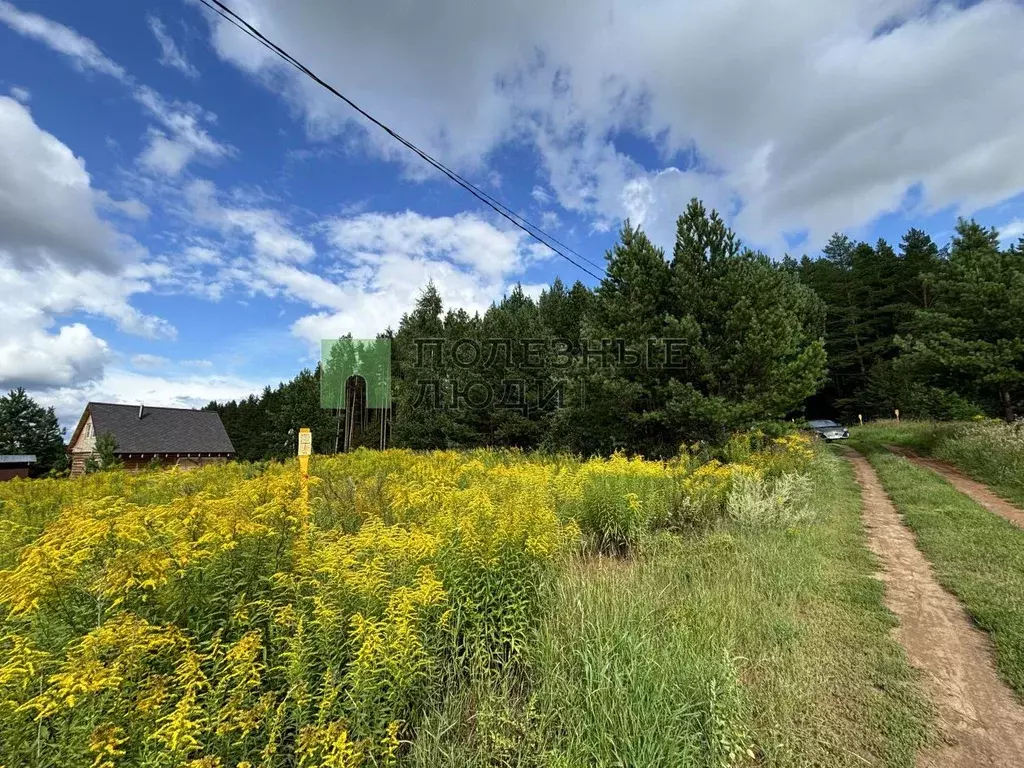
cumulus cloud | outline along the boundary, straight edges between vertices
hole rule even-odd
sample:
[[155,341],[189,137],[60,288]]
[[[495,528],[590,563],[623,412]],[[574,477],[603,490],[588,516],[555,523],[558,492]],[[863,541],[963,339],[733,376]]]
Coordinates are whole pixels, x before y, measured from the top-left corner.
[[27,104],[31,99],[31,94],[28,89],[17,86],[12,86],[9,91],[11,97],[24,104]]
[[[259,28],[372,113],[449,162],[472,170],[504,143],[517,140],[537,149],[549,176],[548,186],[563,206],[593,216],[600,226],[609,226],[641,198],[643,214],[665,222],[679,213],[678,201],[695,191],[720,201],[745,235],[764,242],[784,231],[805,230],[819,243],[834,229],[859,226],[900,207],[908,189],[919,184],[925,210],[954,206],[966,213],[1024,190],[1024,102],[1015,95],[1024,91],[1024,6],[1010,0],[986,0],[970,4],[924,0],[848,0],[814,5],[798,0],[705,2],[656,0],[627,9],[615,0],[596,0],[583,10],[571,0],[538,0],[484,7],[466,0],[440,0],[426,13],[402,0],[387,0],[354,8],[320,0],[298,0],[285,8],[272,0],[248,0],[242,10]],[[213,44],[221,56],[282,92],[305,119],[313,136],[348,135],[359,121],[348,108],[221,20],[211,20]],[[663,167],[643,168],[615,149],[614,138],[625,131],[651,141],[660,154]],[[364,139],[381,156],[410,158],[372,128]]]
[[23,386],[29,389],[46,389],[91,381],[102,375],[104,366],[110,357],[110,349],[105,341],[96,337],[85,324],[77,323],[61,328],[55,335],[36,328],[20,328],[21,333],[0,339],[0,384],[4,388]]
[[521,232],[502,228],[478,216],[467,214],[449,217],[429,217],[407,212],[399,214],[368,213],[334,219],[328,224],[328,240],[335,250],[332,255],[339,263],[336,280],[327,292],[322,285],[304,295],[324,311],[302,317],[292,325],[294,334],[313,342],[350,333],[357,338],[372,338],[387,327],[397,328],[401,315],[410,309],[427,282],[433,281],[446,305],[481,313],[508,291],[507,277],[522,272],[537,254]]
[[[184,197],[188,207],[187,215],[197,224],[205,226],[224,236],[245,238],[256,255],[274,260],[298,262],[307,262],[315,256],[315,248],[308,240],[295,232],[283,214],[271,208],[254,205],[236,205],[221,200],[216,186],[209,180],[197,180],[185,186]],[[187,252],[196,261],[208,261],[215,257],[210,248],[194,247]]]
[[152,339],[174,338],[176,334],[174,327],[161,318],[142,313],[130,305],[130,296],[150,291],[149,283],[135,275],[135,268],[114,275],[91,269],[73,269],[53,261],[43,262],[32,268],[24,268],[13,261],[7,252],[0,248],[0,327],[20,329],[49,327],[55,319],[77,312],[110,319],[124,332]]
[[139,214],[138,204],[114,201],[106,192],[93,188],[84,164],[65,144],[38,126],[25,106],[9,98],[0,97],[0,327],[7,331],[0,340],[0,387],[24,386],[36,389],[71,386],[99,378],[111,356],[109,345],[80,320],[67,321],[75,313],[107,318],[123,331],[152,338],[172,338],[176,330],[163,319],[141,313],[130,304],[131,295],[151,290],[143,276],[147,268],[136,259],[144,251],[101,218],[96,208],[121,207],[127,214]]
[[150,16],[148,20],[150,29],[155,37],[161,49],[160,63],[176,70],[188,77],[193,79],[198,78],[199,73],[195,66],[188,60],[167,31],[161,20],[155,16]]
[[95,197],[96,207],[115,212],[134,220],[143,220],[148,218],[151,212],[149,206],[135,198],[120,200],[115,199],[103,190],[95,190]]
[[130,251],[120,243],[116,232],[96,214],[97,199],[83,161],[59,140],[36,125],[28,109],[13,99],[0,96],[0,249],[18,264],[29,267],[42,260],[57,262],[74,268],[92,268],[109,272],[121,267],[130,259]]

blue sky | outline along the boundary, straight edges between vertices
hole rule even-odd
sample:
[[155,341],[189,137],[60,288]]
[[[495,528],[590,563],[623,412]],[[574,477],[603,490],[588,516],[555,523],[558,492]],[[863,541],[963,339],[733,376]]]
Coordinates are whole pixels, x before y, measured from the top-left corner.
[[[534,292],[553,279],[594,281],[536,244],[193,0],[146,3],[0,2],[0,327],[0,387],[23,385],[70,423],[89,399],[191,406],[259,391],[315,363],[319,338],[346,333],[367,337],[396,323],[429,278],[438,285],[447,303],[481,311],[519,281]],[[674,219],[693,195],[720,209],[746,242],[774,255],[815,253],[833,231],[896,243],[909,226],[924,228],[944,243],[961,213],[1013,235],[1024,233],[1024,88],[1024,7],[1008,0],[955,5],[911,0],[841,0],[824,9],[793,0],[712,4],[656,0],[644,4],[526,0],[512,7],[448,0],[430,4],[244,0],[232,6],[365,108],[561,240],[599,264],[625,216],[641,223],[659,243],[670,246]]]

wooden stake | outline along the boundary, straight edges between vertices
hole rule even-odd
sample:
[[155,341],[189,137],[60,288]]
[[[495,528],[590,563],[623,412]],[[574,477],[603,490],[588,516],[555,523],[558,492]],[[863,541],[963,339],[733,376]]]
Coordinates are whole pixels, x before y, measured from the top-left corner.
[[299,429],[298,442],[298,455],[304,505],[308,508],[308,470],[309,456],[311,455],[312,441],[311,432],[309,428],[304,427]]

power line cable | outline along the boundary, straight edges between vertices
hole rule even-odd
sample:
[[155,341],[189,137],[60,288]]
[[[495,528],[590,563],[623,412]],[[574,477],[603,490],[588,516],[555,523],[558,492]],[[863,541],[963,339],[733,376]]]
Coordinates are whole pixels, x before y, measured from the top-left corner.
[[604,268],[567,246],[466,179],[440,162],[373,116],[328,83],[323,80],[281,47],[267,38],[256,28],[220,0],[198,0],[204,5],[344,102],[361,115],[479,200],[559,256],[597,280],[604,278],[571,258],[562,249],[603,272]]
[[[585,262],[604,272],[604,267],[583,256],[511,209],[437,160],[368,113],[319,77],[285,50],[268,39],[254,26],[219,0],[199,0],[204,4],[265,47],[321,85],[362,115],[465,189],[561,256],[566,257],[535,234],[531,229]],[[589,274],[597,278],[601,278],[584,269]]]

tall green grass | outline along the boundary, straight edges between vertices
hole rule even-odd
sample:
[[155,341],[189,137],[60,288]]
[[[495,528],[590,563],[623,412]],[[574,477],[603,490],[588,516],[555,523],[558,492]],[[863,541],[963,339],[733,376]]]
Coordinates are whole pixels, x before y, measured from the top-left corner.
[[812,466],[810,511],[799,525],[771,525],[774,515],[758,525],[724,523],[699,538],[657,534],[642,558],[579,558],[549,586],[547,611],[532,648],[530,685],[481,684],[441,707],[420,730],[410,760],[421,766],[490,765],[555,766],[719,766],[736,765],[809,766],[913,765],[915,751],[928,737],[930,716],[902,650],[888,636],[894,620],[882,605],[882,586],[873,576],[876,565],[864,545],[858,490],[848,465],[826,452]]
[[1024,697],[1024,547],[1024,530],[982,508],[935,473],[881,450],[867,448],[868,457],[890,497],[916,535],[918,545],[932,565],[941,584],[961,600],[976,623],[990,634],[996,649],[996,660],[999,673],[1020,696]]
[[1024,505],[1024,424],[1010,424],[1000,421],[987,419],[976,422],[943,423],[925,422],[882,422],[855,429],[853,436],[856,441],[878,448],[887,445],[901,445],[948,462],[976,480],[990,485],[998,494],[1015,503]]

